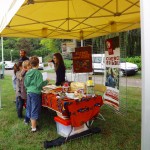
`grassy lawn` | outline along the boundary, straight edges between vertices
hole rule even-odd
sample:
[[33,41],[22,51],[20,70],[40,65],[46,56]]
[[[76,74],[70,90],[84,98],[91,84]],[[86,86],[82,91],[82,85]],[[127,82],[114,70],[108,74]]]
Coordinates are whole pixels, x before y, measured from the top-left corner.
[[142,75],[141,71],[138,71],[135,75],[131,76],[127,76],[130,78],[132,78],[141,79],[141,75]]
[[[101,128],[102,132],[99,134],[92,135],[69,142],[59,147],[51,148],[54,150],[141,150],[141,89],[136,87],[136,89],[131,87],[125,88],[121,87],[121,102],[124,102],[127,108],[125,110],[121,110],[122,115],[115,113],[113,110],[106,106],[101,107],[101,112],[107,121],[98,120],[94,121],[93,125]],[[39,121],[40,130],[35,133],[30,133],[30,126],[24,124],[23,119],[21,120],[17,118],[16,110],[14,101],[15,99],[15,94],[13,90],[11,80],[11,76],[5,76],[6,79],[0,80],[0,85],[2,88],[2,109],[0,109],[0,150],[39,150],[44,149],[43,142],[46,140],[50,141],[58,137],[55,123],[53,119],[56,113],[47,109],[46,108],[42,109],[41,119]],[[127,97],[127,102],[124,101]]]

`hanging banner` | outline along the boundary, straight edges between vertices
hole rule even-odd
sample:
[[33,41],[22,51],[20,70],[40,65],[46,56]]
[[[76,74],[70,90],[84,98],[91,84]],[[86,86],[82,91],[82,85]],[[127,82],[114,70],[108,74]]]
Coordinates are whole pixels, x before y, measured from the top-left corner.
[[73,65],[73,72],[76,73],[83,73],[92,72],[92,49],[89,45],[88,47],[83,47],[75,48],[75,52],[72,53]]
[[104,103],[109,105],[113,107],[118,110],[119,110],[119,74],[120,68],[119,70],[120,60],[120,52],[119,41],[119,37],[116,37],[108,39],[105,42],[106,46],[105,51],[105,63],[106,67],[105,72],[105,84],[107,87],[107,89],[104,95]]

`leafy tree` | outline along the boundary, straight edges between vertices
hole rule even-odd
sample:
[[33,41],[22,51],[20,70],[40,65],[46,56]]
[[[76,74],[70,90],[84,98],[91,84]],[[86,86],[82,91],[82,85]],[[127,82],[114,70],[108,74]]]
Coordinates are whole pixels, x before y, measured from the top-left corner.
[[61,40],[57,39],[42,39],[40,43],[42,45],[46,47],[51,53],[60,52],[61,48]]
[[15,49],[16,47],[17,38],[4,38],[3,43],[4,48],[7,49]]
[[28,53],[30,52],[31,49],[32,51],[32,45],[29,39],[25,38],[18,38],[16,45],[16,46],[18,50],[23,49]]

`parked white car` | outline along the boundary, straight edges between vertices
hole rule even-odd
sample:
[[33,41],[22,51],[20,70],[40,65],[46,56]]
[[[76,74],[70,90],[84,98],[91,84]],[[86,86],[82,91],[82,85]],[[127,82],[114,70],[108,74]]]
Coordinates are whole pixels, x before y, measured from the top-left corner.
[[10,61],[4,61],[5,67],[6,70],[11,69],[13,69],[15,63]]
[[[105,69],[105,54],[92,54],[92,59],[93,69],[93,73],[104,73]],[[128,62],[120,62],[120,74],[121,76],[126,75],[132,75],[136,74],[137,71],[138,73],[138,66],[135,64]]]
[[104,73],[105,69],[105,54],[92,54],[92,60],[93,72],[96,73]]
[[120,74],[123,75],[133,75],[137,73],[138,71],[138,66],[135,64],[128,62],[121,62],[120,65],[120,72],[121,70]]

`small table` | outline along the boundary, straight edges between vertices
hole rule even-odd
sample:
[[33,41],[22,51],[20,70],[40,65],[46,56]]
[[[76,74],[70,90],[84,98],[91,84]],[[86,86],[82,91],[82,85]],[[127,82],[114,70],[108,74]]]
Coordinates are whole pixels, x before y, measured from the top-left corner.
[[[103,104],[102,96],[87,97],[80,99],[82,100],[76,99],[70,99],[66,97],[63,99],[58,98],[56,94],[50,93],[42,93],[42,106],[45,107],[46,107],[55,111],[62,114],[62,116],[67,117],[70,119],[72,128],[77,128],[85,124],[99,114],[100,110],[100,108]],[[57,139],[49,141],[45,141],[44,143],[44,147],[47,148],[53,147],[55,146],[59,146],[71,140],[78,139],[78,138],[94,134],[102,132],[101,131],[101,129],[96,127],[95,128],[91,128],[85,131],[72,135],[70,135],[72,131],[70,133],[67,137],[58,137]]]
[[88,96],[81,99],[82,100],[76,99],[70,99],[66,97],[63,99],[58,98],[57,95],[50,93],[42,93],[42,106],[45,107],[46,107],[60,113],[65,117],[67,117],[71,120],[71,124],[73,127],[77,127],[80,126],[88,121],[92,119],[100,112],[100,108],[103,104],[102,96],[93,96],[95,97]]

